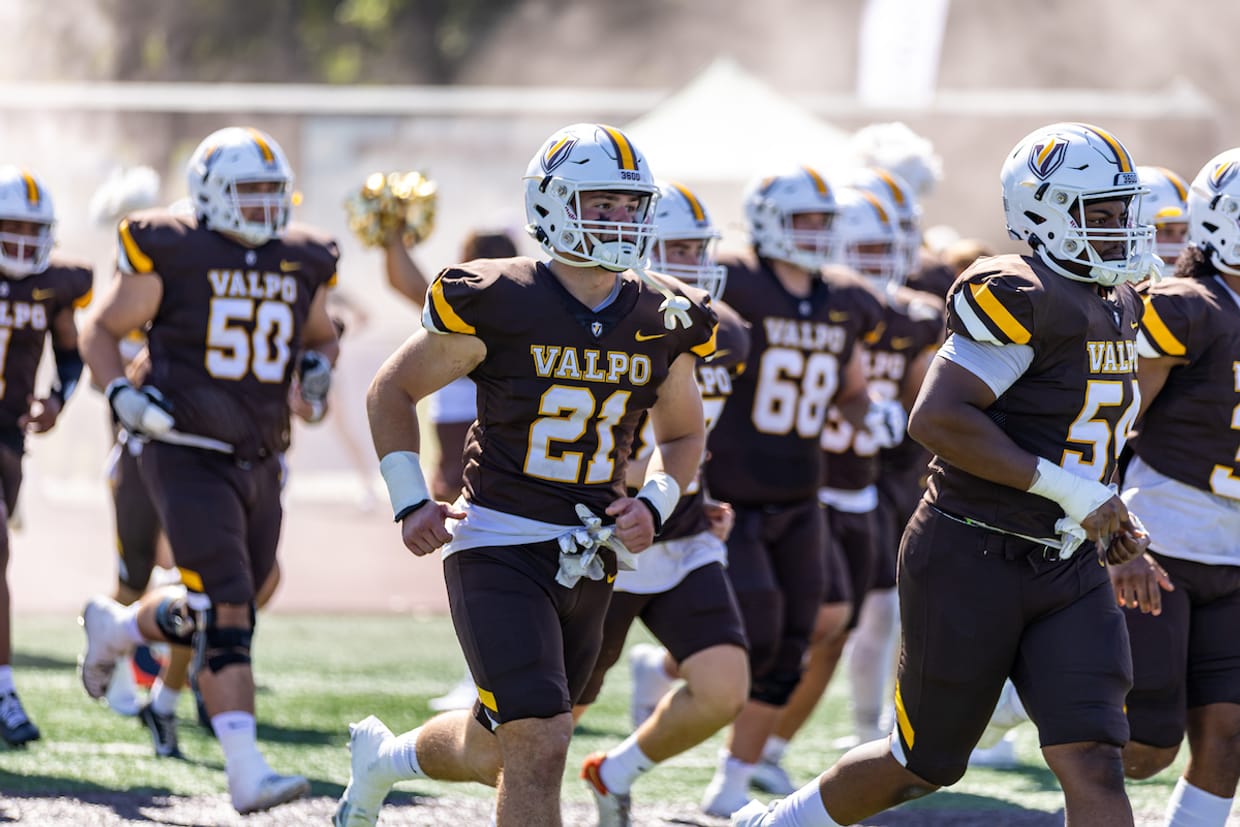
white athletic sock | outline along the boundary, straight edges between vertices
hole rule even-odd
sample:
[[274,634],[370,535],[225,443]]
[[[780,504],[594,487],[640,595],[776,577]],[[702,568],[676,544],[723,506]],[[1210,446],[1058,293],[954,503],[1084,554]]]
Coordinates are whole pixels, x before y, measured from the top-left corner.
[[211,717],[211,723],[225,757],[226,771],[230,779],[239,774],[249,772],[257,767],[263,775],[271,770],[257,747],[256,730],[256,720],[251,713],[240,711],[227,711]]
[[599,770],[601,780],[609,792],[622,795],[629,793],[633,782],[643,773],[655,766],[655,762],[648,758],[641,750],[637,742],[637,737],[634,733],[618,746],[609,751]]
[[12,669],[11,665],[0,666],[0,694],[7,694],[15,692],[15,687],[13,677]]
[[765,761],[778,764],[782,759],[788,746],[788,741],[778,736],[772,735],[765,742],[761,758]]
[[138,604],[136,603],[129,606],[124,607],[125,614],[122,623],[126,638],[136,645],[141,645],[148,642],[141,632],[138,625]]
[[156,678],[151,688],[150,697],[151,706],[156,713],[163,716],[175,714],[181,691],[168,688],[160,678]]
[[743,795],[748,798],[748,791],[750,782],[756,770],[756,764],[747,763],[728,754],[725,758],[721,766],[724,781],[723,788]]
[[411,731],[395,736],[392,741],[381,746],[379,753],[381,758],[386,758],[393,773],[398,776],[397,780],[407,780],[419,777],[427,777],[420,767],[416,752],[416,744],[421,726]]
[[1178,781],[1169,800],[1166,812],[1166,827],[1225,827],[1234,799],[1219,797],[1194,786],[1181,777]]
[[880,713],[889,702],[888,687],[891,682],[894,663],[893,649],[898,642],[898,596],[894,588],[868,592],[863,603],[858,624],[849,641],[848,670],[854,728],[863,738],[882,728]]
[[829,816],[822,801],[819,788],[819,779],[815,778],[812,782],[808,783],[786,798],[778,802],[773,812],[772,827],[842,827]]

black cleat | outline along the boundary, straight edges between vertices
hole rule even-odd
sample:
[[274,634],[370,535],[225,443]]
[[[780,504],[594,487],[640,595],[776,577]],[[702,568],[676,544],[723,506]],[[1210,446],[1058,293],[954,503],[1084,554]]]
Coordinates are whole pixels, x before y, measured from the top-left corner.
[[177,722],[175,714],[171,715],[162,715],[155,711],[149,702],[139,710],[138,718],[145,725],[152,737],[156,756],[181,759],[184,757],[179,748],[177,736]]
[[0,696],[0,737],[11,747],[21,747],[30,742],[40,739],[41,734],[36,726],[31,722],[15,692],[11,692]]

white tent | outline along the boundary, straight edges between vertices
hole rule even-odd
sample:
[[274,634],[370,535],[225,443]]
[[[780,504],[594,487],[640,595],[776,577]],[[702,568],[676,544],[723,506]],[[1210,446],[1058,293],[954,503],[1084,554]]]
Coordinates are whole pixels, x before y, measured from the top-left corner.
[[671,95],[646,114],[624,127],[625,131],[646,156],[656,176],[694,183],[747,181],[797,163],[832,168],[847,162],[849,133],[827,123],[777,93],[752,76],[731,59],[719,58],[681,90]]

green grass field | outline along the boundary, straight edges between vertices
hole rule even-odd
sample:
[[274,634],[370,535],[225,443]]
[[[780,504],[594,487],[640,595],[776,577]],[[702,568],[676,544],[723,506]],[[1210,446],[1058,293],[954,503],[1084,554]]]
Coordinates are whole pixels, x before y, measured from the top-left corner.
[[[261,747],[275,769],[302,773],[314,782],[313,795],[337,798],[348,778],[347,724],[373,712],[399,733],[430,717],[426,701],[450,687],[459,678],[462,662],[447,618],[351,616],[318,617],[274,615],[261,618],[255,648]],[[155,759],[145,729],[134,719],[120,717],[84,695],[74,669],[84,636],[72,618],[23,616],[16,619],[15,675],[25,704],[43,732],[43,740],[24,750],[0,751],[0,793],[19,795],[84,795],[123,789],[157,796],[216,794],[225,791],[221,754],[213,740],[197,727],[188,692],[180,707],[181,747],[189,761]],[[908,807],[989,810],[1001,824],[1003,812],[1026,810],[1054,813],[1063,807],[1058,785],[1039,757],[1034,729],[1025,725],[1017,748],[1024,764],[1014,771],[971,770],[959,785]],[[576,772],[588,752],[613,746],[628,734],[628,674],[623,661],[610,676],[599,703],[587,714],[574,739],[564,785],[565,801],[590,800]],[[635,788],[635,802],[696,803],[712,772],[723,738],[719,736],[646,775]],[[837,683],[792,747],[786,764],[794,779],[805,781],[840,755],[827,745],[848,731],[843,685]],[[1129,784],[1135,811],[1160,813],[1179,772],[1179,765],[1150,781]],[[478,786],[407,782],[388,801],[409,800],[409,795],[491,797],[491,791]],[[647,639],[644,630],[634,630],[629,643]]]

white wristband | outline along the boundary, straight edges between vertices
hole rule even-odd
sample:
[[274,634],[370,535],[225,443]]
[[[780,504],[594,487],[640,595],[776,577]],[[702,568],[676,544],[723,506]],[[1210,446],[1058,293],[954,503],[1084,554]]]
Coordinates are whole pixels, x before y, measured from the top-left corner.
[[406,509],[421,502],[432,499],[421,469],[418,454],[411,451],[397,451],[386,454],[380,461],[380,472],[387,487],[394,514],[399,514]]
[[1034,480],[1027,490],[1031,493],[1047,498],[1059,504],[1069,518],[1079,524],[1090,514],[1114,495],[1112,489],[1098,482],[1079,477],[1047,459],[1039,457]]
[[652,474],[646,479],[642,487],[637,493],[637,498],[642,498],[648,501],[658,513],[662,523],[666,523],[673,512],[680,498],[680,487],[676,480],[665,472],[660,471]]

